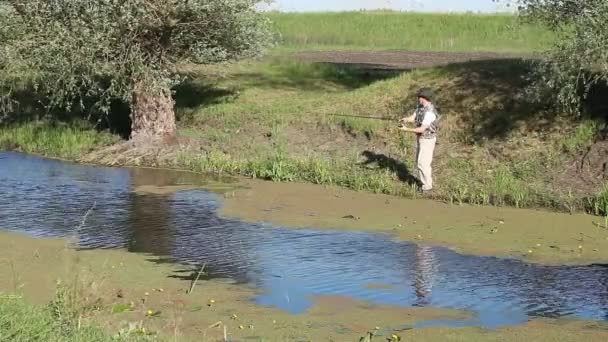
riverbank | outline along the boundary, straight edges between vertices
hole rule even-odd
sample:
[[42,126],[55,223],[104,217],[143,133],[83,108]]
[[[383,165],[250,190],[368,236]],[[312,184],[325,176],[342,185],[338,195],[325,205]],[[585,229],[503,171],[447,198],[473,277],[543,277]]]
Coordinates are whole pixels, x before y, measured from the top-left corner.
[[[423,244],[432,244],[444,246],[466,254],[515,258],[528,262],[553,265],[604,263],[608,258],[608,232],[605,219],[601,217],[582,213],[571,214],[545,210],[519,209],[507,206],[486,206],[452,203],[435,199],[423,198],[414,199],[401,196],[353,190],[344,187],[296,182],[276,182],[252,179],[248,177],[235,177],[228,188],[237,188],[225,195],[225,202],[220,211],[225,216],[251,222],[266,222],[292,228],[343,229],[383,232],[402,240]],[[167,183],[167,187],[147,186],[136,189],[145,193],[166,192],[189,189],[191,185],[173,186]],[[188,179],[197,178],[195,172]],[[166,160],[173,160],[170,153]],[[118,166],[111,163],[104,164]]]
[[225,218],[254,223],[264,223],[287,228],[301,228],[379,232],[401,240],[426,245],[438,245],[453,249],[463,254],[519,259],[527,262],[548,265],[566,265],[605,264],[608,259],[608,231],[605,218],[586,214],[570,214],[544,210],[520,209],[504,206],[484,206],[464,204],[456,204],[424,198],[410,199],[398,196],[351,190],[340,187],[297,182],[275,182],[243,177],[234,177],[158,168],[134,167],[129,172],[134,173],[138,183],[132,190],[138,194],[168,195],[177,192],[200,188],[218,195],[223,201],[218,208],[218,214]]
[[[115,134],[97,131],[87,124],[40,121],[7,124],[0,128],[0,148],[95,164],[117,166],[149,166],[243,176],[282,182],[304,182],[334,186],[368,192],[415,198],[414,138],[395,129],[396,119],[411,110],[410,101],[418,88],[426,84],[438,90],[436,99],[445,118],[434,160],[435,200],[489,206],[510,206],[520,208],[541,208],[572,213],[587,213],[603,216],[608,213],[608,190],[603,187],[603,155],[608,146],[601,138],[601,122],[591,116],[580,120],[542,109],[543,104],[527,103],[521,95],[530,61],[519,59],[502,59],[497,55],[474,54],[452,56],[461,62],[450,64],[451,54],[441,53],[430,59],[431,53],[394,52],[388,55],[376,52],[356,53],[341,52],[336,54],[316,53],[269,57],[260,61],[247,61],[228,67],[186,68],[192,80],[177,90],[178,138],[161,145],[131,146]],[[354,67],[366,60],[390,59],[384,71],[371,71]],[[412,71],[403,70],[418,65],[423,69]],[[340,58],[349,66],[339,66]],[[477,58],[471,62],[463,62],[468,58]]]
[[112,336],[121,336],[123,341],[144,341],[154,337],[169,341],[219,341],[223,339],[225,325],[229,340],[275,340],[356,341],[370,330],[386,337],[395,334],[405,340],[414,338],[418,341],[493,341],[548,340],[571,341],[577,340],[600,341],[607,339],[608,333],[603,323],[568,320],[535,320],[521,326],[500,328],[494,332],[472,327],[462,328],[429,327],[395,331],[419,322],[434,320],[455,320],[470,317],[466,312],[420,308],[379,307],[342,298],[316,298],[314,307],[303,315],[290,315],[273,308],[253,305],[251,298],[257,293],[254,289],[220,280],[204,280],[204,276],[194,286],[192,293],[187,294],[198,268],[163,263],[160,258],[114,250],[75,251],[66,241],[35,239],[20,235],[0,233],[0,293],[0,308],[3,324],[0,340],[23,341],[34,339],[60,338],[64,341],[110,341]]

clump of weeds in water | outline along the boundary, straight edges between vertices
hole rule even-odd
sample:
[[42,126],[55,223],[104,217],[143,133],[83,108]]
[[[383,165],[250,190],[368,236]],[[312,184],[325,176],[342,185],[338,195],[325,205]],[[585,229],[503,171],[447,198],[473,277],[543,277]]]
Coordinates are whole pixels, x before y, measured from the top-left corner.
[[502,166],[493,171],[493,179],[491,179],[490,184],[494,202],[498,205],[504,205],[506,202],[505,198],[509,195],[512,187],[513,179],[512,175]]
[[486,189],[480,189],[476,194],[476,202],[480,205],[485,205],[483,206],[490,205],[490,195],[484,190]]
[[588,207],[595,215],[599,215],[604,216],[608,215],[608,182],[602,188],[596,195],[592,197],[587,199]]

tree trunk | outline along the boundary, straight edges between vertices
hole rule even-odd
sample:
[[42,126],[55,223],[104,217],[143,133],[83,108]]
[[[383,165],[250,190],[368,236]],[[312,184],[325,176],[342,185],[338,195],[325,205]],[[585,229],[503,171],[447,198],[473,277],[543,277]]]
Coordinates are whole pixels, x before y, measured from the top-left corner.
[[151,91],[142,83],[137,83],[134,88],[131,110],[131,140],[174,138],[176,131],[174,103],[169,89],[164,89],[161,91]]

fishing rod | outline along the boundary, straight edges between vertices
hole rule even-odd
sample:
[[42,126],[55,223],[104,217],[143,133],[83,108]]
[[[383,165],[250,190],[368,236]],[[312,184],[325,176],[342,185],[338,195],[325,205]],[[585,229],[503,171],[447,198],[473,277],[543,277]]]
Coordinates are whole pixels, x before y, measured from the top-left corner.
[[390,121],[394,121],[397,119],[393,118],[385,118],[381,117],[363,116],[356,115],[338,114],[330,114],[328,115],[335,116],[347,117],[356,118],[370,119],[377,120]]
[[[331,116],[335,116],[348,117],[355,118],[370,119],[374,120],[391,121],[395,121],[399,119],[395,118],[376,117],[368,116],[356,115],[338,114],[328,114]],[[439,110],[438,106],[437,108],[436,106],[435,109]]]

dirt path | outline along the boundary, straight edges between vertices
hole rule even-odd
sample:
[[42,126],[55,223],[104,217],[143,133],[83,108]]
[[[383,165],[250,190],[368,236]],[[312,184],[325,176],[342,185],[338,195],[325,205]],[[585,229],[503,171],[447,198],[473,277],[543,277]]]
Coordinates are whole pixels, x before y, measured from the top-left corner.
[[441,66],[453,63],[462,63],[470,61],[494,60],[518,58],[527,57],[523,55],[499,53],[443,52],[403,51],[305,51],[292,54],[291,56],[297,60],[309,62],[331,63],[359,67],[370,69],[403,70]]

